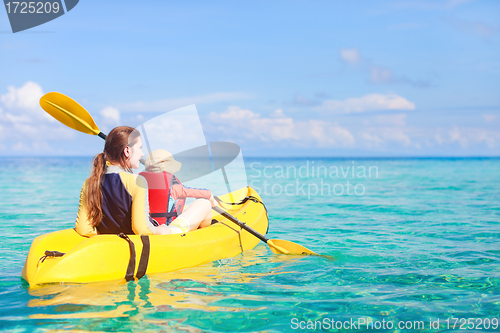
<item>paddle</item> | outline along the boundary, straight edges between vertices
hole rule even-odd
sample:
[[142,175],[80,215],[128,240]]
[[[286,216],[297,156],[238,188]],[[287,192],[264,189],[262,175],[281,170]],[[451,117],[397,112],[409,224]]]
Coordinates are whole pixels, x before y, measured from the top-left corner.
[[225,211],[218,207],[212,208],[218,213],[228,219],[264,242],[268,245],[273,253],[280,254],[288,254],[311,255],[317,255],[317,254],[303,246],[289,241],[277,239],[270,240],[261,234]]
[[72,99],[67,96],[57,92],[49,92],[40,98],[40,104],[43,109],[53,117],[60,122],[71,128],[84,133],[93,135],[97,135],[105,140],[107,136],[99,130],[92,117],[82,106]]
[[[102,139],[106,139],[106,135],[99,130],[92,117],[85,108],[69,97],[63,94],[56,92],[51,92],[44,95],[40,100],[40,104],[43,109],[57,120],[71,128],[84,133],[101,137]],[[317,255],[316,253],[298,244],[289,241],[277,239],[270,240],[223,210],[217,207],[212,208],[217,212],[264,242],[269,246],[272,252],[279,254]],[[140,162],[144,164],[144,159]]]

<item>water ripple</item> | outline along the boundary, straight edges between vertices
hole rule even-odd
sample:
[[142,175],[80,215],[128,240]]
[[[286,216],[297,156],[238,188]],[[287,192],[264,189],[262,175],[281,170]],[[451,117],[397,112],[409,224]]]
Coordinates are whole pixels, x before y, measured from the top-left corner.
[[[29,289],[19,276],[31,242],[37,235],[74,226],[80,188],[89,171],[90,158],[3,159],[0,171],[0,203],[2,269],[4,273],[0,280],[0,331],[43,332],[50,330],[73,331],[216,331],[220,332],[249,331],[283,332],[291,330],[292,320],[347,320],[361,318],[396,322],[400,320],[423,321],[439,318],[497,318],[500,311],[500,186],[500,159],[316,159],[315,166],[378,166],[379,177],[358,179],[349,175],[348,179],[322,177],[332,184],[348,181],[364,184],[366,192],[363,196],[347,195],[277,195],[261,193],[270,215],[270,238],[281,238],[299,243],[333,258],[274,255],[262,244],[238,257],[175,272],[152,275],[135,282],[98,283],[85,285],[48,285]],[[258,180],[282,187],[300,180],[304,184],[319,184],[319,177],[294,177],[254,178],[255,171],[248,169],[249,181]],[[260,167],[300,167],[305,165],[305,159],[259,159]],[[430,330],[428,324],[422,331]]]

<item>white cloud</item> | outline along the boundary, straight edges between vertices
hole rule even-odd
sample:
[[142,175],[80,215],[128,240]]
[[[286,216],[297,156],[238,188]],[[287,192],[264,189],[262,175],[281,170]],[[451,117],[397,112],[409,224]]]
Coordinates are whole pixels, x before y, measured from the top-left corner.
[[367,148],[381,148],[386,149],[394,146],[394,144],[408,148],[413,148],[420,149],[420,145],[419,141],[423,133],[419,129],[407,126],[406,122],[407,114],[403,113],[397,114],[390,114],[365,117],[364,127],[360,127],[356,134],[363,139],[359,141]]
[[393,75],[391,70],[384,68],[376,66],[372,66],[370,70],[370,81],[374,83],[389,83],[394,81]]
[[383,67],[377,66],[370,66],[370,73],[369,82],[376,84],[407,84],[414,87],[421,88],[426,88],[431,86],[430,82],[423,80],[415,80],[402,76],[395,76],[391,70]]
[[308,130],[310,134],[317,142],[318,146],[323,147],[330,147],[339,146],[346,147],[353,146],[356,141],[354,137],[349,130],[340,126],[336,123],[334,123],[318,120],[310,120],[306,122],[299,122],[297,128],[305,133],[307,133]]
[[285,117],[285,115],[282,109],[276,109],[271,115],[271,117]]
[[343,101],[335,100],[328,100],[323,102],[320,106],[313,108],[314,110],[338,113],[356,113],[379,110],[415,110],[415,104],[400,96],[393,94],[384,95],[380,94],[370,94],[359,98],[350,98]]
[[462,134],[458,127],[453,127],[448,133],[451,142],[458,142],[463,148],[467,147],[469,141],[467,137],[463,135]]
[[242,109],[237,106],[230,106],[224,112],[218,113],[213,112],[209,114],[209,120],[215,123],[227,125],[228,128],[236,129],[237,132],[242,131],[241,134],[248,138],[256,137],[263,141],[278,141],[286,139],[297,139],[296,135],[293,131],[294,124],[292,118],[284,117],[274,118],[267,118],[263,117],[259,114],[247,109]]
[[145,133],[147,136],[148,145],[151,150],[160,149],[165,149],[174,154],[196,147],[206,145],[206,140],[197,110],[194,104],[186,107],[169,112],[164,113],[145,122],[138,128],[141,133]]
[[375,117],[375,119],[378,124],[385,125],[389,125],[401,127],[406,125],[406,119],[407,115],[405,114],[393,114],[389,115],[380,115]]
[[409,134],[411,132],[408,128],[402,127],[393,126],[391,127],[387,126],[385,127],[371,127],[360,131],[359,135],[364,146],[368,148],[383,147],[390,147],[390,142],[396,143],[403,146],[408,147],[412,146],[416,148],[420,145],[418,143],[414,143]]
[[475,127],[462,127],[455,126],[448,128],[443,128],[429,129],[428,132],[431,132],[430,138],[433,139],[436,144],[440,146],[444,146],[452,144],[457,144],[464,149],[473,147],[477,145],[484,144],[490,148],[498,147],[498,143],[500,143],[500,132],[498,131]]
[[335,123],[319,120],[296,121],[292,118],[285,115],[281,109],[275,110],[270,117],[264,117],[260,114],[252,111],[235,106],[231,106],[225,111],[221,113],[210,113],[208,117],[213,126],[212,131],[220,133],[224,133],[230,140],[239,139],[257,139],[263,142],[280,142],[289,143],[296,146],[306,146],[315,145],[321,147],[343,146],[341,147],[352,146],[355,142],[353,135],[346,129]]
[[494,122],[492,121],[496,120],[497,116],[493,114],[483,114],[482,116],[485,122]]
[[[355,137],[360,137],[359,142],[369,148],[391,149],[391,142],[401,145],[408,148],[412,148],[420,150],[424,147],[441,147],[446,154],[452,151],[459,154],[463,151],[479,148],[482,145],[486,145],[490,149],[498,148],[500,141],[500,131],[474,127],[461,127],[457,126],[443,127],[417,127],[407,126],[403,117],[399,117],[395,115],[393,119],[384,119],[382,123],[375,118],[370,122],[370,126],[364,127],[354,133]],[[458,150],[455,145],[460,147]]]
[[[373,64],[370,59],[365,59],[361,54],[357,48],[347,49],[342,48],[340,51],[340,56],[342,61],[349,64],[363,64],[362,69],[364,71],[368,74],[368,81],[374,84],[405,84],[419,88],[427,88],[431,86],[430,82],[426,80],[416,80],[403,76],[394,74],[390,69]],[[296,99],[299,105],[301,101]],[[305,102],[310,102],[306,98]]]
[[458,142],[463,149],[469,145],[469,138],[468,140],[467,136],[463,135],[458,127],[454,126],[449,132],[448,130],[448,135],[452,143],[453,142]]
[[30,152],[31,150],[31,148],[27,146],[24,142],[18,142],[15,144],[11,146],[12,150],[16,152]]
[[18,141],[17,142],[11,145],[10,147],[12,151],[17,152],[29,153],[38,151],[49,152],[53,152],[54,150],[47,142],[43,141],[34,141],[30,142]]
[[23,109],[34,110],[39,109],[39,99],[43,96],[43,92],[41,86],[34,82],[28,81],[23,86],[19,88],[15,88],[14,86],[9,86],[7,93],[0,96],[0,100],[6,108],[19,108]]
[[101,110],[99,114],[101,115],[103,124],[111,125],[115,125],[119,124],[120,120],[120,113],[118,109],[110,106],[108,106]]
[[249,99],[253,97],[251,94],[240,92],[219,92],[210,94],[195,96],[160,100],[147,102],[141,101],[134,102],[123,105],[119,108],[123,111],[132,112],[167,112],[185,106],[193,104],[209,104],[213,103],[231,101],[245,99]]
[[[434,136],[434,139],[437,144],[442,145],[445,141],[443,137],[440,132],[439,130]],[[432,145],[432,143],[429,144]]]
[[365,145],[369,148],[378,147],[382,145],[384,142],[379,136],[379,135],[371,133],[363,133],[362,136],[363,141],[364,139]]
[[341,48],[340,51],[340,56],[343,61],[350,64],[356,64],[360,63],[362,59],[358,49],[354,48],[349,49]]
[[35,152],[42,151],[46,152],[51,149],[46,142],[52,140],[68,139],[74,136],[73,131],[62,125],[45,112],[39,105],[39,101],[43,94],[43,88],[37,83],[29,81],[20,87],[9,86],[6,93],[0,95],[0,124],[2,124],[2,130],[0,131],[1,149],[4,150],[9,149],[20,152]]
[[391,130],[383,132],[383,138],[389,141],[394,141],[401,144],[405,146],[410,146],[412,143],[412,141],[408,135],[406,134],[404,129],[398,128],[396,128]]
[[490,148],[494,148],[500,140],[500,133],[487,130],[479,128],[461,128],[454,126],[453,128],[445,131],[445,135],[447,135],[447,140],[444,140],[445,142],[458,143],[462,148],[466,148],[474,144],[484,143]]
[[[236,106],[230,106],[226,111],[217,114],[218,118],[224,120],[229,120],[250,119],[255,119],[260,117],[260,115],[252,112],[253,111],[242,109]],[[215,116],[215,113],[210,114]]]

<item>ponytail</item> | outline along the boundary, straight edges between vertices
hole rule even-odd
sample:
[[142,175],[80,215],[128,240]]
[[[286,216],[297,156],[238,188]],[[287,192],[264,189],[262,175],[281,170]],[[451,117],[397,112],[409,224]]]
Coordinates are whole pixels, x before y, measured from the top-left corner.
[[120,126],[113,129],[107,136],[103,152],[95,156],[93,160],[93,164],[87,187],[86,201],[88,212],[88,217],[92,226],[97,227],[103,219],[102,209],[103,200],[102,189],[102,182],[109,162],[119,165],[127,171],[132,171],[123,152],[125,147],[134,145],[139,136],[139,132],[128,126]]
[[104,153],[100,153],[94,157],[92,170],[89,179],[87,189],[87,199],[88,215],[92,226],[96,227],[101,222],[102,218],[102,202],[103,200],[101,188],[102,180],[106,170],[106,159]]

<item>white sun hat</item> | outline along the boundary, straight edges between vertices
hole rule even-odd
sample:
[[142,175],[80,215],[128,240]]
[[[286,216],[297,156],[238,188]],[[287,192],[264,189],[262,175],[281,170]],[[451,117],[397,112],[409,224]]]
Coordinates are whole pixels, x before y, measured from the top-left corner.
[[171,153],[163,149],[159,149],[150,153],[146,158],[145,165],[146,171],[151,172],[167,172],[173,174],[181,169],[182,163],[176,161]]

